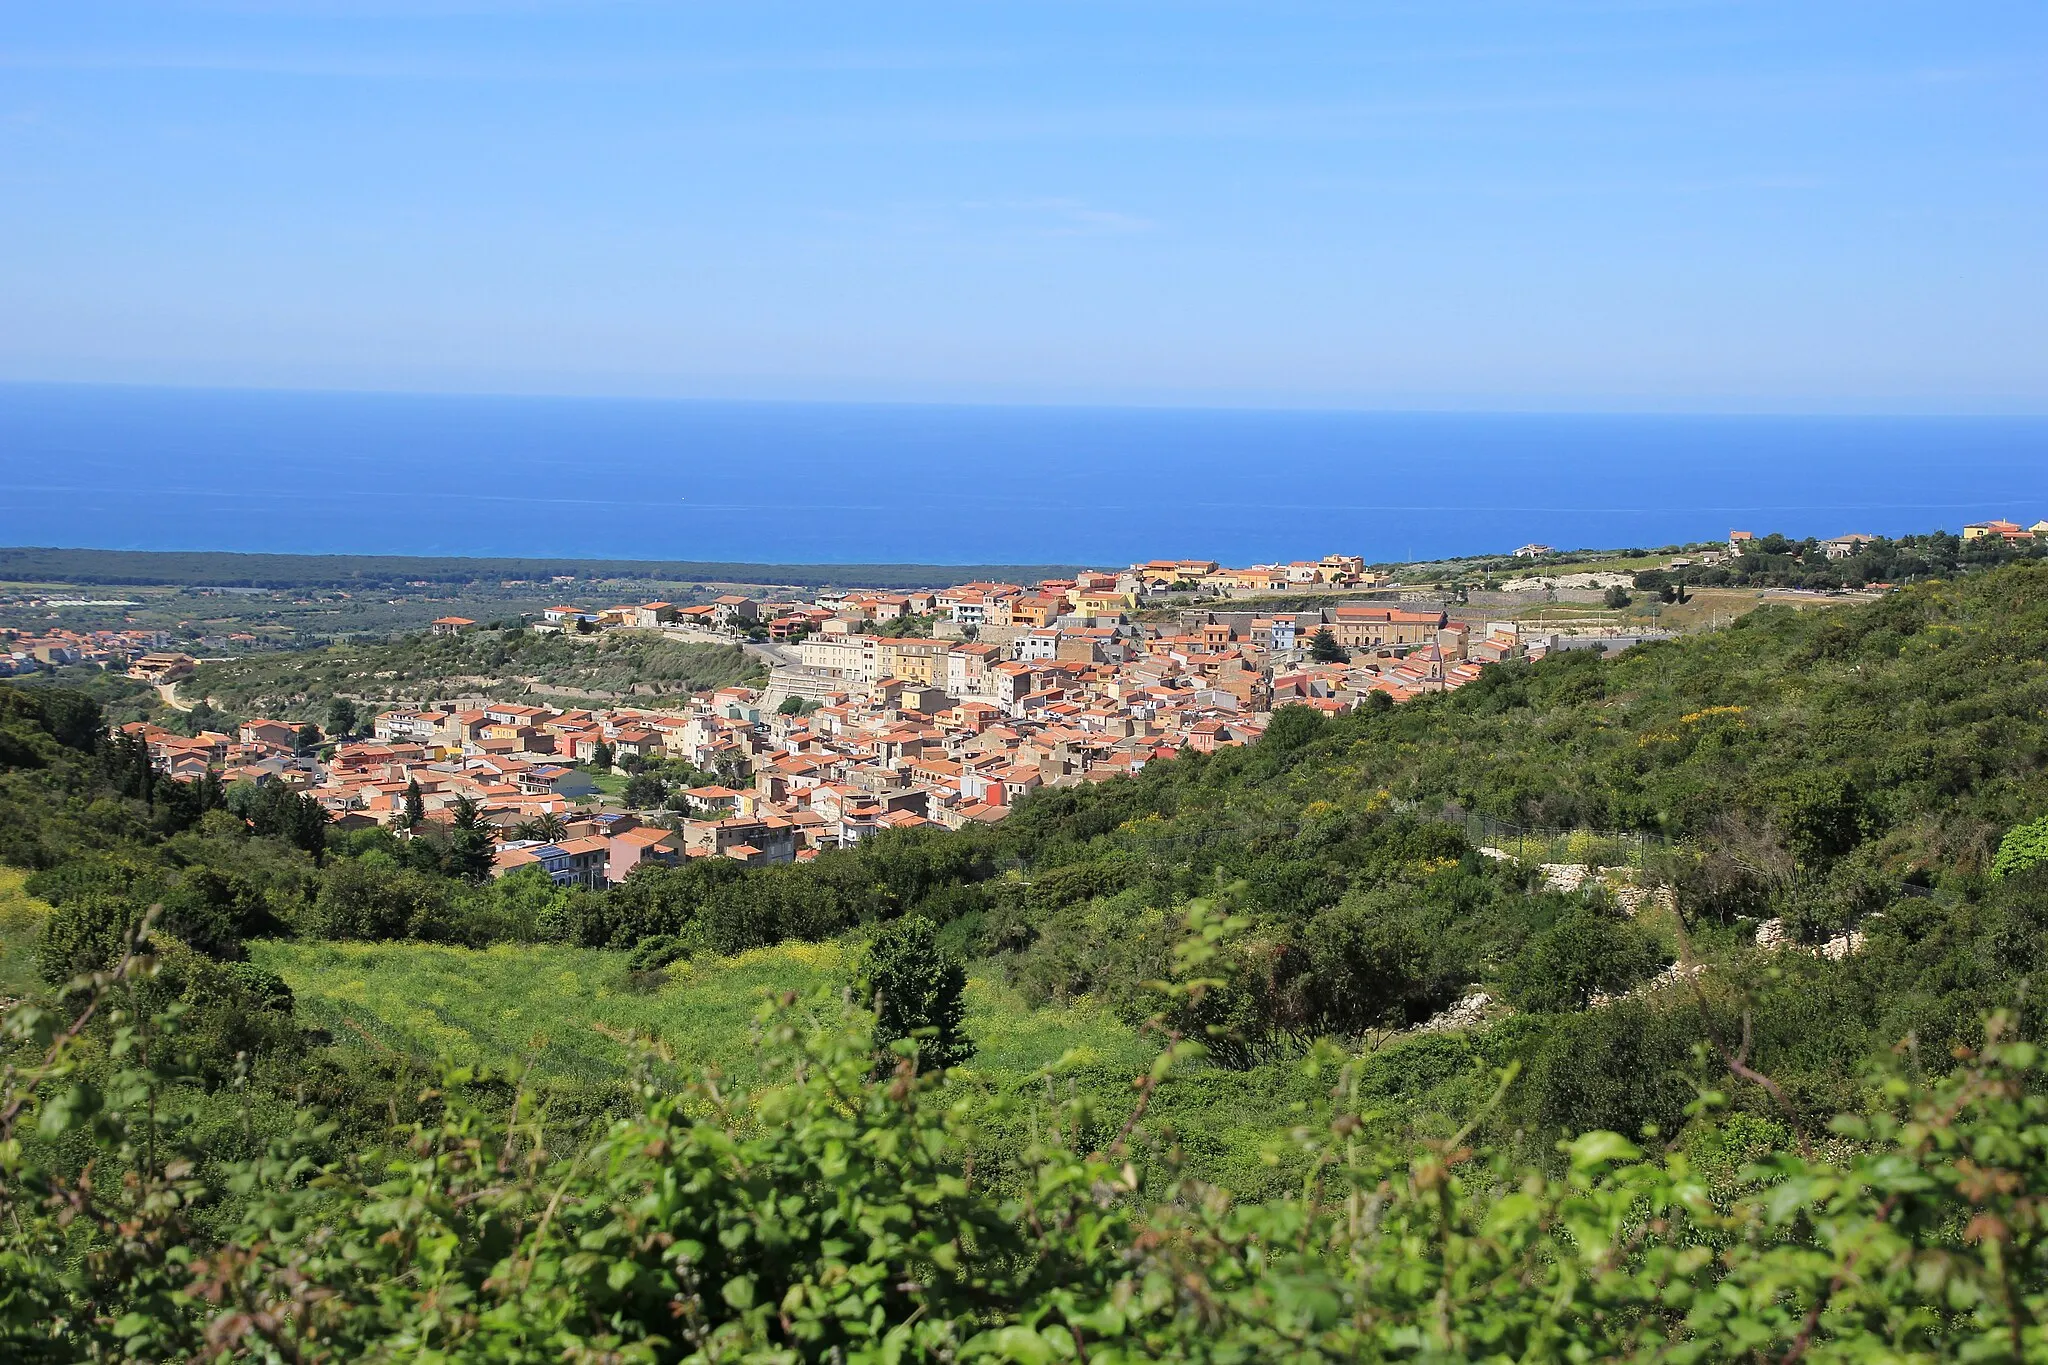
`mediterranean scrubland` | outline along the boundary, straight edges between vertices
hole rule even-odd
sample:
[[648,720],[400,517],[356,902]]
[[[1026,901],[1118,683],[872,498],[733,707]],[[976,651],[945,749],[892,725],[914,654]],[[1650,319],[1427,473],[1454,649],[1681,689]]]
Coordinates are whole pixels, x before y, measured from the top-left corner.
[[760,681],[761,668],[740,646],[678,641],[651,632],[619,631],[593,637],[532,634],[514,622],[511,628],[440,637],[414,633],[382,642],[358,641],[298,652],[253,654],[202,664],[180,688],[184,695],[231,716],[320,721],[337,696],[370,710],[472,694],[505,701],[547,697],[588,704],[646,704],[724,685]]
[[463,831],[338,833],[291,798],[168,782],[107,736],[98,702],[64,687],[0,688],[0,991],[7,992],[0,1163],[0,1356],[24,1360],[889,1360],[2048,1359],[2048,1100],[2041,977],[2048,936],[2048,565],[2020,564],[1916,583],[1869,605],[1803,614],[1766,605],[1723,631],[1629,650],[1497,665],[1459,691],[1337,716],[1284,708],[1256,745],[1152,763],[1137,777],[1037,793],[996,827],[885,835],[803,865],[645,867],[608,892],[560,889],[530,871],[487,882]]

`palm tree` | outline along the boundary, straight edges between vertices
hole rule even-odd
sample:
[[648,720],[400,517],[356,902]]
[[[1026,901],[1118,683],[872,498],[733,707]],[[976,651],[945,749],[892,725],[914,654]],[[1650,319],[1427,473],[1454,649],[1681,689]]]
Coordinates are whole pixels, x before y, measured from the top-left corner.
[[559,812],[547,812],[521,823],[516,832],[519,838],[546,843],[552,843],[567,837],[567,823]]
[[480,882],[491,872],[495,832],[485,819],[481,805],[470,797],[458,797],[450,808],[451,826],[446,857],[447,870],[470,881]]

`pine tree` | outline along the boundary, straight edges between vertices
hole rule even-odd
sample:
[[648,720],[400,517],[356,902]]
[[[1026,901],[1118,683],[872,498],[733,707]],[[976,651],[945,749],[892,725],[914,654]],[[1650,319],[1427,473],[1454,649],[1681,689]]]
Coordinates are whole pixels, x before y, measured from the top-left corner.
[[1318,628],[1311,637],[1309,644],[1310,657],[1318,663],[1348,663],[1349,655],[1337,641],[1327,625]]
[[130,734],[116,732],[102,751],[102,761],[108,777],[119,794],[154,804],[156,774],[146,742]]
[[281,783],[273,782],[262,787],[251,814],[251,823],[255,834],[279,838],[315,856],[316,862],[324,855],[328,812],[316,797],[298,794]]

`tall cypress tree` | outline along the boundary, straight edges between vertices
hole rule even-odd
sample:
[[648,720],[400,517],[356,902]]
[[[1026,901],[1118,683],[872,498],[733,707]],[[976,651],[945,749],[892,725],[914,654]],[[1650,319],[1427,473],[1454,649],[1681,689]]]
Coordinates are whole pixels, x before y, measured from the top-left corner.
[[402,822],[401,827],[408,832],[416,831],[425,819],[425,811],[423,794],[416,778],[409,778],[403,799]]

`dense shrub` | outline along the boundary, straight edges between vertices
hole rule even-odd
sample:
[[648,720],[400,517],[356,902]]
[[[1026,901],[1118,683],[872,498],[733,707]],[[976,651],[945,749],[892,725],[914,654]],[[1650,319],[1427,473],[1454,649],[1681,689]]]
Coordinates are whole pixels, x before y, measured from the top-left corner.
[[1506,972],[1505,985],[1509,999],[1520,1008],[1535,1011],[1583,1010],[1597,995],[1618,995],[1644,980],[1662,965],[1661,949],[1654,939],[1615,913],[1598,906],[1575,907],[1531,939]]
[[[458,1071],[382,1139],[315,1164],[326,1130],[305,1123],[246,1158],[207,1162],[187,1118],[160,1102],[177,1084],[174,1017],[140,1012],[103,1083],[81,1080],[70,1046],[0,1084],[0,1352],[17,1361],[434,1359],[450,1362],[793,1360],[1238,1361],[2034,1359],[2047,1352],[2048,1079],[2038,1049],[1999,1037],[1931,1083],[1901,1069],[1836,1124],[1830,1154],[1783,1152],[1784,1130],[1741,1116],[1719,1125],[1706,1095],[1686,1141],[1658,1154],[1613,1131],[1587,1131],[1563,1146],[1555,1173],[1454,1137],[1398,1153],[1362,1149],[1359,1069],[1335,1070],[1329,1130],[1299,1134],[1316,1174],[1299,1194],[1239,1205],[1191,1181],[1148,1200],[1135,1165],[1171,1138],[1146,1113],[1157,1080],[1195,1059],[1188,1043],[1162,1056],[1121,1118],[1049,1108],[1024,1154],[1020,1195],[978,1178],[969,1158],[979,1110],[971,1092],[906,1065],[875,1077],[869,1021],[856,1014],[817,1027],[787,1010],[762,1020],[775,1082],[739,1104],[711,1076],[637,1087],[630,1110],[561,1153],[535,1142],[537,1113],[521,1091]],[[1671,1119],[1654,1016],[1584,1015],[1575,1050],[1634,1091],[1645,1128]],[[30,1011],[9,1020],[15,1036],[40,1048],[57,1021]],[[1449,1040],[1426,1045],[1438,1071],[1459,1065]],[[235,1195],[215,1231],[204,1216],[226,1190]]]
[[2030,823],[2014,826],[2001,839],[1991,870],[1993,877],[2011,876],[2048,862],[2048,816]]
[[964,969],[937,947],[934,926],[921,916],[910,916],[884,925],[867,944],[855,967],[852,984],[855,997],[873,1008],[875,1019],[875,1044],[883,1050],[903,1039],[915,1044],[918,1069],[933,1070],[956,1066],[972,1057],[977,1049],[963,1028],[966,979]]
[[106,970],[120,960],[125,946],[141,918],[131,902],[124,897],[98,892],[88,892],[67,898],[45,922],[37,955],[37,967],[45,982],[59,986],[74,978]]
[[450,920],[454,894],[445,881],[423,872],[394,867],[362,858],[338,863],[323,877],[317,899],[311,907],[304,926],[314,937],[374,940],[414,937],[435,938]]

